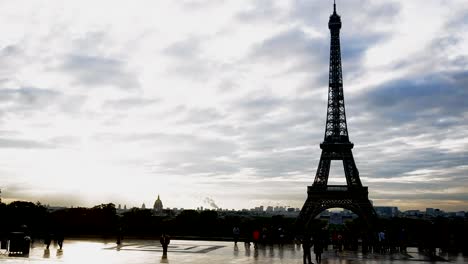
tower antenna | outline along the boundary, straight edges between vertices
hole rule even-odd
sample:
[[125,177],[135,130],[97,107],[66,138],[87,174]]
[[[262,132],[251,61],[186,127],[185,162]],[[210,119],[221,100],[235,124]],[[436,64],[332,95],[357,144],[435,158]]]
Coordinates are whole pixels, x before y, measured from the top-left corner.
[[334,13],[336,13],[336,4],[335,0],[334,1]]

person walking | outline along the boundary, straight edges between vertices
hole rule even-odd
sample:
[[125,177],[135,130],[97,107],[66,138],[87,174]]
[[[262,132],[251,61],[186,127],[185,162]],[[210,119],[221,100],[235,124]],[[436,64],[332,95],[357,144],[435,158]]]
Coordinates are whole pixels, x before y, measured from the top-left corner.
[[254,244],[254,248],[257,248],[258,247],[258,243],[260,238],[260,231],[256,229],[253,232],[252,236]]
[[316,262],[319,263],[321,263],[321,256],[323,252],[323,242],[321,238],[319,237],[316,240],[315,239],[313,244],[314,248],[314,253],[316,258]]
[[62,232],[58,232],[56,235],[56,240],[59,247],[59,250],[62,250],[64,238],[64,236]]
[[168,246],[170,243],[170,237],[163,233],[160,238],[160,242],[163,248],[163,257],[167,257],[168,247]]
[[49,249],[51,242],[52,239],[50,234],[47,232],[44,237],[44,243],[45,245],[47,250]]
[[378,234],[378,240],[380,253],[382,254],[386,252],[386,235],[384,231],[380,231]]
[[313,264],[313,262],[311,260],[311,250],[310,250],[312,245],[310,236],[307,235],[306,234],[302,240],[303,254],[303,264]]
[[233,229],[233,236],[235,244],[236,246],[239,239],[240,234],[240,230],[239,227],[235,226]]

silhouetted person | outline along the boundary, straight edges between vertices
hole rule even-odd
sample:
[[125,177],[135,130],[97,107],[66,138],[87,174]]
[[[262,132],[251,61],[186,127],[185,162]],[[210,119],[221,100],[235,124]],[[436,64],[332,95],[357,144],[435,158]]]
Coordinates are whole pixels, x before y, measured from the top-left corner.
[[57,235],[56,233],[56,240],[60,250],[61,250],[63,245],[64,237],[63,233],[59,232],[58,233]]
[[343,248],[343,235],[339,234],[337,236],[337,247],[335,251],[335,253],[340,252],[342,252]]
[[258,247],[258,243],[260,238],[260,231],[258,230],[254,230],[252,236],[254,244],[254,248],[257,248]]
[[44,239],[44,243],[45,245],[47,250],[48,250],[51,243],[51,235],[48,233],[46,233]]
[[237,226],[233,228],[233,236],[235,244],[237,245],[237,243],[239,239],[240,233],[240,231],[239,226],[238,228]]
[[163,248],[163,257],[166,257],[167,255],[168,246],[170,243],[170,237],[165,234],[162,234],[160,238],[160,242]]
[[268,235],[269,229],[268,231],[267,227],[263,227],[261,233],[261,243],[264,244],[266,243],[268,238],[269,238]]
[[402,228],[399,233],[398,238],[399,242],[400,252],[406,252],[407,235],[405,230],[406,229]]
[[246,236],[244,243],[244,245],[245,247],[250,249],[251,242],[250,241],[250,236]]
[[278,229],[278,237],[279,245],[282,246],[284,245],[284,237],[285,239],[284,229],[280,227]]
[[303,257],[303,264],[313,264],[311,260],[311,252],[310,250],[312,245],[310,237],[311,236],[305,235],[303,239],[302,239]]
[[117,239],[116,244],[119,245],[120,245],[122,240],[123,240],[122,228],[120,226],[117,231]]
[[386,235],[384,231],[380,231],[378,234],[378,240],[380,253],[384,253],[386,250],[385,246],[386,240]]
[[317,263],[321,263],[321,256],[323,252],[323,242],[321,238],[319,236],[318,238],[314,240],[314,255],[315,253]]

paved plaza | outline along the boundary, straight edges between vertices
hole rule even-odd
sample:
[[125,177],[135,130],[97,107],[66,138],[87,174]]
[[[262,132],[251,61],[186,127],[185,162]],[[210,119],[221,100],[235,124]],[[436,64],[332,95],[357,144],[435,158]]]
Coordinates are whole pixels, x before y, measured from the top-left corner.
[[[300,246],[293,245],[277,246],[261,246],[257,249],[246,247],[242,242],[235,246],[233,242],[173,240],[170,245],[167,259],[162,257],[162,249],[158,240],[125,240],[121,246],[116,246],[115,241],[105,240],[66,240],[62,251],[52,244],[49,250],[45,250],[43,243],[35,242],[28,257],[11,257],[0,255],[0,263],[78,263],[82,264],[93,263],[130,263],[134,264],[161,263],[193,263],[197,264],[216,263],[240,263],[273,264],[277,263],[292,264],[302,264],[302,250]],[[353,263],[393,263],[397,264],[406,263],[468,263],[468,258],[461,255],[442,255],[434,259],[418,253],[416,248],[409,248],[407,254],[400,253],[383,255],[375,254],[363,255],[359,253],[346,251],[339,253],[329,250],[324,253],[322,263],[338,263],[342,264]]]

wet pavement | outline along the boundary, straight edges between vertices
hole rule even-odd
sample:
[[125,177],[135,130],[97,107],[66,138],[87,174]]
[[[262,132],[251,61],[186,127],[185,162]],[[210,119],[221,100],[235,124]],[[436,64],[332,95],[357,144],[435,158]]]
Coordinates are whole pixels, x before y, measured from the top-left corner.
[[[162,258],[162,249],[158,240],[124,240],[121,246],[116,246],[115,241],[105,240],[65,240],[63,250],[59,250],[56,245],[51,245],[50,250],[45,250],[44,245],[38,242],[34,243],[28,257],[10,257],[0,254],[0,263],[78,263],[82,264],[91,263],[130,263],[134,264],[161,263],[193,263],[197,264],[216,263],[237,263],[274,264],[278,263],[291,264],[302,264],[302,250],[300,246],[292,245],[285,245],[281,247],[277,245],[271,246],[260,246],[257,250],[253,246],[247,247],[241,242],[236,247],[233,242],[201,241],[195,241],[173,240],[169,246],[169,252],[167,258]],[[432,259],[418,252],[416,248],[409,248],[407,253],[385,254],[370,254],[364,255],[360,253],[348,251],[336,253],[332,250],[325,251],[322,258],[322,264],[333,263],[345,264],[350,263],[392,263],[396,264],[411,263],[468,263],[468,256],[442,254]]]

